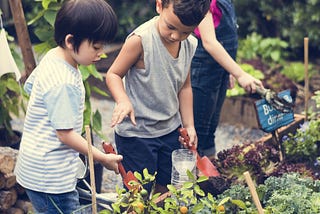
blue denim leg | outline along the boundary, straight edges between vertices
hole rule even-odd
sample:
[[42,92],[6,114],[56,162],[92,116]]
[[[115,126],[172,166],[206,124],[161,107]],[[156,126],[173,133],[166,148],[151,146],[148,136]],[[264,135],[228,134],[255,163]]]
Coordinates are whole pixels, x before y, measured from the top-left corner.
[[[214,155],[215,151],[215,132],[219,122],[221,109],[225,98],[229,79],[229,73],[219,65],[203,47],[201,39],[198,39],[198,45],[191,66],[191,81],[193,93],[193,99],[195,127],[198,135],[198,150],[201,155]],[[215,30],[217,39],[223,46],[233,59],[235,59],[238,45],[237,30],[236,20],[233,6],[229,0],[218,0],[217,3],[222,12],[222,17],[219,25]]]
[[196,128],[198,139],[198,149],[201,154],[203,150],[216,147],[214,142],[215,138],[214,133],[218,124],[220,115],[221,108],[223,104],[228,84],[229,74],[222,69],[218,69],[218,65],[211,60],[207,61],[203,59],[199,59],[195,58],[192,62],[192,68],[191,73],[192,85],[194,101],[193,105],[194,109],[195,129]]
[[57,194],[51,194],[33,191],[26,188],[26,192],[32,204],[36,214],[69,214],[80,208],[78,192],[75,190],[71,192],[67,193]]

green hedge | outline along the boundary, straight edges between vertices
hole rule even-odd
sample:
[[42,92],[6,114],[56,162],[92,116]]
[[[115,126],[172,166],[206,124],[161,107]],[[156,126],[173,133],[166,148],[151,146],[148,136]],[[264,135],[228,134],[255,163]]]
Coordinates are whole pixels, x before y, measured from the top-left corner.
[[[239,36],[241,40],[247,36],[255,32],[265,37],[276,37],[287,42],[291,50],[291,54],[301,53],[301,49],[303,46],[303,37],[309,37],[309,47],[317,52],[320,52],[320,0],[236,0],[232,0],[236,10],[239,28]],[[154,0],[134,0],[130,1],[124,0],[108,0],[118,15],[120,26],[116,41],[123,41],[127,34],[137,26],[151,17],[156,14]],[[27,21],[36,16],[41,8],[38,0],[23,0],[23,4]],[[56,2],[61,3],[61,0],[46,0],[46,2]],[[36,28],[41,26],[41,22],[37,25],[32,27]]]
[[309,46],[313,49],[320,50],[320,0],[238,0],[234,2],[237,15],[239,28],[239,34],[240,38],[244,38],[253,32],[256,32],[264,37],[277,37],[288,42],[290,47],[294,50],[299,49],[304,45],[303,41],[305,36],[309,38]]

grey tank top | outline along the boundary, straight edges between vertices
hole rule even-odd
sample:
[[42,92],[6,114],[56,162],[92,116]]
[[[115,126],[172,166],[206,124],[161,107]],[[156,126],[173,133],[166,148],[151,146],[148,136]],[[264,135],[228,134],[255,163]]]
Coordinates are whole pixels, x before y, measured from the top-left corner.
[[197,43],[196,38],[191,35],[185,40],[181,42],[178,58],[173,58],[162,43],[156,26],[158,15],[133,31],[128,37],[134,34],[141,37],[144,54],[144,59],[145,69],[139,69],[132,67],[127,73],[124,79],[126,91],[133,105],[137,126],[133,125],[128,117],[121,123],[117,125],[115,130],[120,136],[127,137],[156,138],[168,134],[178,127],[181,123],[181,119],[179,111],[179,105],[178,94],[186,80],[190,67],[191,61],[196,49]]

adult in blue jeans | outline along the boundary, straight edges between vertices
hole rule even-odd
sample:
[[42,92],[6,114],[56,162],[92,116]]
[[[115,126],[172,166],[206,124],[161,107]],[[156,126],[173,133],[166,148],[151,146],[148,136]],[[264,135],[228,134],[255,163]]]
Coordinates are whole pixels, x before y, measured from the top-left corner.
[[191,66],[191,81],[193,94],[194,121],[198,139],[198,151],[201,155],[205,155],[209,157],[215,157],[215,132],[218,125],[221,110],[226,94],[227,87],[233,87],[234,83],[233,76],[247,92],[255,93],[257,85],[263,88],[261,81],[253,77],[241,69],[241,68],[235,61],[238,44],[237,28],[236,17],[233,4],[230,0],[212,0],[209,11],[194,33],[198,39],[198,45]]

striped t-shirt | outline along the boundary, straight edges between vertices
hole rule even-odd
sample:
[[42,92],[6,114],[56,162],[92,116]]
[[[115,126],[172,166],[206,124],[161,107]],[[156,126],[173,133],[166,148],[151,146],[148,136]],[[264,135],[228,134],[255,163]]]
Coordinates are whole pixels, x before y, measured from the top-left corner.
[[76,174],[77,168],[78,152],[70,148],[66,145],[60,142],[56,134],[56,130],[67,129],[74,129],[77,133],[81,134],[83,122],[83,112],[84,108],[85,92],[80,71],[69,64],[55,55],[55,49],[49,51],[29,77],[24,87],[26,91],[30,96],[24,124],[24,128],[18,157],[15,172],[17,178],[17,182],[24,187],[36,191],[50,193],[62,193],[69,192],[75,189],[76,183]]

